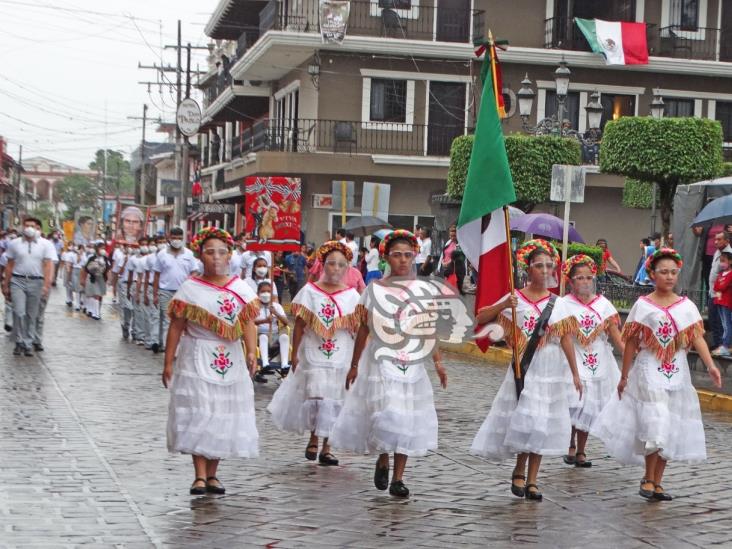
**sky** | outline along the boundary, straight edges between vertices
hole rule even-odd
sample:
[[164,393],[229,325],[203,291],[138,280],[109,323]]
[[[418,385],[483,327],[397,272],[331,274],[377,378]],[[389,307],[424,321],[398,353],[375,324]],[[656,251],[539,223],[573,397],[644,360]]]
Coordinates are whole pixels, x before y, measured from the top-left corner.
[[[176,50],[162,48],[177,42],[177,19],[182,20],[182,42],[204,47],[210,41],[202,31],[220,0],[0,0],[0,135],[6,139],[10,155],[17,159],[19,146],[23,145],[23,158],[41,156],[85,169],[98,149],[105,147],[123,152],[126,157],[141,143],[143,121],[126,118],[142,116],[143,104],[148,104],[148,117],[174,121],[175,103],[175,73],[167,73],[162,81],[158,71],[139,69],[137,63],[176,65]],[[192,54],[192,69],[207,70],[206,50],[198,50]],[[164,141],[167,135],[154,133],[155,124],[149,123],[146,141]],[[149,88],[140,81],[155,82]],[[181,61],[185,66],[185,51]]]

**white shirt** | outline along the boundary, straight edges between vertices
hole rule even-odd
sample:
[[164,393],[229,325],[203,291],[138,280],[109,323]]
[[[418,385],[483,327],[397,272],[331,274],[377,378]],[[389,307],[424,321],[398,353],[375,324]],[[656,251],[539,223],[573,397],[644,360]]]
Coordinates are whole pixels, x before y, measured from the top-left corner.
[[244,277],[250,277],[251,275],[253,266],[255,261],[259,258],[263,258],[266,260],[268,267],[272,267],[272,256],[271,252],[267,251],[253,252],[255,251],[245,251],[242,255],[242,267],[244,270]]
[[419,247],[419,253],[415,259],[415,263],[420,264],[425,263],[432,252],[431,247],[431,238],[426,238],[424,239],[418,239]]
[[232,254],[230,261],[230,274],[233,276],[241,276],[241,273],[243,265],[243,254],[239,252],[239,250],[235,249]]
[[44,260],[49,260],[53,262],[58,262],[58,257],[55,249],[51,242],[45,239],[40,237],[30,241],[24,237],[20,237],[11,241],[8,246],[6,253],[9,259],[13,259],[15,263],[12,274],[27,276],[43,277],[43,264]]
[[[275,302],[272,302],[268,304],[261,304],[258,316],[256,320],[263,320],[269,317],[270,308],[274,314],[286,317],[285,311],[279,303]],[[269,334],[270,323],[264,323],[257,325],[257,334]],[[272,334],[275,335],[278,333],[278,322],[275,318],[271,324],[272,328]]]
[[345,244],[352,252],[352,257],[351,266],[357,267],[358,257],[358,244],[354,241],[350,241],[352,242],[345,242]]
[[276,297],[278,296],[277,288],[275,284],[273,284],[269,278],[257,279],[256,280],[250,277],[243,279],[254,291],[256,294],[258,289],[258,285],[263,282],[267,282],[271,284],[272,288],[272,295]]
[[371,248],[367,254],[366,259],[367,271],[375,271],[379,270],[379,253],[377,248]]
[[121,248],[118,247],[113,251],[112,260],[114,267],[113,272],[119,272],[119,269],[115,268],[120,264],[124,262],[125,255]]
[[176,254],[171,253],[169,249],[158,253],[154,271],[160,273],[159,282],[159,289],[170,291],[177,291],[182,283],[193,273],[197,271],[197,262],[191,250],[183,248]]
[[129,279],[129,274],[133,272],[133,282],[134,280],[134,275],[137,271],[137,263],[141,258],[140,256],[130,255],[125,265],[123,272],[123,279],[126,283]]
[[727,252],[732,252],[732,246],[728,245],[722,250],[717,249],[713,257],[712,265],[710,270],[709,281],[709,296],[713,298],[715,295],[714,289],[714,284],[721,270],[720,260],[722,251]]

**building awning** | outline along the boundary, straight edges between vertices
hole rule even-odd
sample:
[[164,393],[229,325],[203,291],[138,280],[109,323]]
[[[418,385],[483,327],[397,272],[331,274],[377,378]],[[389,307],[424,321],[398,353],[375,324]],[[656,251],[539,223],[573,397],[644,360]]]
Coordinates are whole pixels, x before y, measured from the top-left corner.
[[172,215],[174,212],[174,205],[170,204],[168,205],[162,205],[150,206],[149,211],[150,215],[163,216]]

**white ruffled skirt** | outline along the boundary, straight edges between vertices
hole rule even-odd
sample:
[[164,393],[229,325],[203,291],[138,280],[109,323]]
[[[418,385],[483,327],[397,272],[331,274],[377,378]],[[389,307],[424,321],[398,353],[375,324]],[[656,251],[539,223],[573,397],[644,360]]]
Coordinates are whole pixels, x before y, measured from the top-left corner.
[[658,450],[662,458],[693,463],[706,460],[705,436],[698,396],[691,382],[686,359],[680,362],[682,383],[670,390],[649,383],[646,369],[642,367],[642,362],[655,360],[648,351],[642,351],[637,357],[628,377],[628,381],[621,400],[614,393],[592,427],[591,434],[602,440],[609,454],[623,464],[644,465],[644,457]]
[[536,351],[524,380],[524,389],[517,401],[513,369],[510,365],[503,382],[493,402],[490,410],[474,439],[470,450],[472,454],[499,460],[511,458],[519,453],[534,453],[542,455],[565,455],[571,436],[571,424],[567,394],[567,362],[561,349],[557,343],[550,343]]
[[167,426],[167,445],[169,451],[202,456],[211,459],[239,457],[253,458],[258,456],[258,432],[256,428],[253,384],[248,374],[241,344],[230,345],[231,358],[239,372],[229,372],[232,376],[237,374],[236,382],[226,385],[206,381],[199,372],[196,361],[200,344],[197,339],[184,334],[179,344],[170,391],[169,412]]
[[393,365],[376,363],[370,358],[375,355],[369,345],[364,353],[359,369],[359,376],[346,396],[343,409],[336,423],[330,442],[334,447],[358,453],[397,453],[409,456],[425,456],[428,451],[438,449],[438,423],[434,402],[432,385],[423,364],[409,365],[409,374],[401,378],[393,373]]
[[300,361],[299,367],[287,376],[275,393],[267,409],[271,414],[273,422],[277,428],[283,431],[298,433],[312,432],[319,437],[330,437],[335,423],[341,411],[345,389],[345,381],[348,370],[344,364],[322,366]]
[[[568,384],[567,393],[570,406],[570,414],[573,427],[582,431],[589,432],[600,413],[616,392],[621,374],[611,348],[607,345],[602,350],[600,358],[602,362],[600,366],[603,370],[601,377],[597,378],[587,375],[583,376],[581,371],[583,390],[581,401],[572,381],[571,372],[567,367]],[[578,368],[582,368],[582,364],[578,362]]]

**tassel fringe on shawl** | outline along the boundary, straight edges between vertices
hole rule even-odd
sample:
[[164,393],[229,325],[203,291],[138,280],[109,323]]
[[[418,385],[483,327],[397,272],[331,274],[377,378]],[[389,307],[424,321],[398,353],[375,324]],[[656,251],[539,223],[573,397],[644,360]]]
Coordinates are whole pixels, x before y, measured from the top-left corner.
[[232,341],[239,339],[243,336],[245,323],[257,317],[260,308],[260,304],[259,300],[254,300],[244,305],[242,310],[237,317],[234,324],[227,324],[215,315],[211,313],[204,308],[179,300],[174,299],[170,303],[168,309],[168,314],[170,318],[184,318],[191,321],[216,334],[221,338]]

